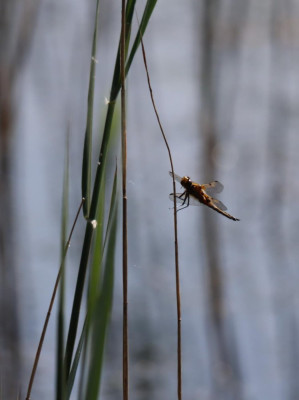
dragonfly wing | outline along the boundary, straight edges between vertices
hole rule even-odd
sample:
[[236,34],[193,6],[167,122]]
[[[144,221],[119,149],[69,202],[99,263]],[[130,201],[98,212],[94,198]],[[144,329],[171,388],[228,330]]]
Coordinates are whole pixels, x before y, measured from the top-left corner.
[[172,177],[174,177],[174,178],[177,182],[181,183],[182,178],[176,174],[174,172],[174,176],[171,171],[169,171],[169,175]]
[[217,207],[221,210],[223,211],[227,210],[227,208],[221,201],[214,198],[211,198],[211,201],[212,205],[216,206]]
[[202,185],[203,190],[210,196],[211,195],[222,192],[222,191],[224,187],[219,181],[214,181],[207,184]]

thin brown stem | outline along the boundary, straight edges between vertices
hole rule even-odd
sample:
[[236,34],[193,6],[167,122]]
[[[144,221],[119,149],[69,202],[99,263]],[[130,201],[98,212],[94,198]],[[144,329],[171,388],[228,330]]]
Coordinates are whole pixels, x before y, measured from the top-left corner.
[[62,271],[67,253],[69,248],[74,229],[76,224],[82,207],[85,200],[84,197],[81,202],[74,220],[68,239],[65,246],[59,270],[57,275],[56,280],[50,302],[42,331],[35,358],[30,378],[27,391],[26,400],[30,400],[30,397],[36,371],[38,365],[39,359],[43,344],[48,324],[52,310],[58,287],[59,282],[61,277]]
[[122,186],[123,208],[123,229],[122,233],[123,239],[123,400],[128,400],[129,396],[129,392],[128,388],[129,384],[128,369],[128,292],[128,268],[127,245],[127,197],[126,190],[127,168],[127,143],[126,120],[126,102],[125,95],[126,97],[125,78],[125,30],[125,0],[122,0],[121,25],[121,35],[120,58],[121,89],[121,116],[122,138]]
[[147,63],[145,50],[143,40],[141,35],[141,42],[144,64],[146,72],[148,85],[150,93],[152,103],[156,116],[159,125],[168,153],[171,168],[173,184],[174,204],[174,234],[175,238],[174,242],[175,246],[175,266],[176,288],[177,312],[177,388],[178,400],[182,400],[182,368],[181,345],[181,311],[180,288],[179,259],[178,254],[178,245],[177,222],[177,215],[176,192],[176,188],[174,176],[174,169],[172,157],[169,145],[163,128],[160,119],[155,103],[153,95]]

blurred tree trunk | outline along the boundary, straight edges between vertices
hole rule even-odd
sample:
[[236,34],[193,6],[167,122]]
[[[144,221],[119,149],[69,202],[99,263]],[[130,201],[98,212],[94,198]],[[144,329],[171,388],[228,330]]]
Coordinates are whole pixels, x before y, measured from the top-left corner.
[[[224,284],[219,249],[218,216],[204,209],[203,216],[203,228],[207,261],[207,268],[206,272],[208,289],[208,317],[207,327],[210,344],[211,374],[212,398],[230,399],[241,400],[243,396],[241,390],[241,372],[239,366],[239,356],[233,339],[233,326],[229,327],[231,336],[229,341],[227,336],[228,330],[228,323],[225,319],[224,290]],[[201,106],[200,119],[202,147],[201,158],[202,176],[207,180],[214,180],[217,176],[217,171],[215,163],[215,151],[219,136],[217,129],[217,102],[219,83],[219,75],[220,67],[217,62],[218,54],[214,48],[222,44],[217,42],[217,32],[221,10],[219,0],[205,0],[202,5],[201,34],[201,53],[200,102]],[[238,31],[232,33],[236,35]]]
[[278,346],[277,352],[287,389],[286,399],[298,399],[298,381],[297,377],[298,365],[298,348],[295,337],[298,330],[294,307],[290,307],[291,299],[289,292],[280,288],[288,286],[287,282],[292,274],[287,246],[287,240],[286,233],[288,228],[285,224],[285,204],[289,181],[287,175],[287,169],[289,145],[289,136],[290,128],[289,123],[292,119],[292,100],[287,83],[290,79],[293,68],[298,69],[297,65],[292,65],[293,53],[297,51],[297,46],[292,47],[297,40],[296,32],[292,32],[293,21],[294,3],[290,0],[282,4],[277,0],[271,3],[269,40],[270,44],[270,62],[269,121],[265,153],[266,157],[266,169],[268,189],[264,196],[265,202],[264,206],[267,211],[265,221],[265,245],[267,249],[269,268],[270,280],[274,289],[273,307],[276,318],[276,327]]
[[21,370],[20,363],[18,308],[18,297],[15,259],[14,255],[15,249],[13,220],[14,212],[14,200],[12,186],[13,169],[12,164],[12,138],[14,114],[13,89],[17,72],[26,53],[27,46],[30,41],[33,23],[36,7],[36,1],[34,6],[27,0],[20,5],[16,0],[2,0],[1,5],[0,34],[0,172],[1,176],[0,183],[0,206],[1,210],[0,223],[0,337],[1,344],[0,353],[1,393],[4,399],[10,399],[17,398],[20,391],[20,374]]

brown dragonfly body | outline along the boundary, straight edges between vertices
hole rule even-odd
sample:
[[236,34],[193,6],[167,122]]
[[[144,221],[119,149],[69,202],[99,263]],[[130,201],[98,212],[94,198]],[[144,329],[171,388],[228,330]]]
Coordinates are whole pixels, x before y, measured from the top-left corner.
[[[227,208],[222,202],[210,196],[215,193],[219,193],[223,190],[223,186],[219,181],[214,181],[208,184],[203,184],[201,185],[197,183],[192,181],[188,176],[181,177],[175,174],[174,173],[174,178],[184,187],[185,191],[182,193],[176,193],[176,199],[182,206],[180,210],[189,206],[190,205],[196,205],[203,204],[209,207],[215,211],[225,216],[230,219],[235,221],[239,221],[239,219],[234,217],[226,212]],[[174,195],[171,193],[170,197],[174,202]],[[172,175],[171,171],[170,173],[171,177]]]

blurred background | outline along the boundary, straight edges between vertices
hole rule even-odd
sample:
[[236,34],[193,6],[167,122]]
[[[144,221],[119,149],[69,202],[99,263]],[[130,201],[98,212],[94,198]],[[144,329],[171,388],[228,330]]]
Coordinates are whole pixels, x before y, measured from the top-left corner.
[[[205,207],[190,207],[178,214],[182,308],[183,398],[190,400],[299,400],[299,324],[298,305],[299,213],[297,204],[299,195],[298,161],[299,147],[299,0],[210,0],[158,1],[144,39],[150,75],[156,103],[172,152],[176,173],[202,183],[217,179],[226,187],[219,197],[240,222],[231,221]],[[0,224],[0,359],[1,391],[4,400],[16,398],[19,391],[24,395],[59,264],[60,254],[60,227],[65,135],[70,125],[71,175],[70,218],[72,222],[80,201],[81,167],[87,103],[88,80],[95,7],[95,1],[41,0],[3,0],[1,4],[0,91],[0,174],[1,211]],[[173,217],[168,195],[172,190],[167,154],[150,101],[142,57],[140,50],[128,75],[128,190],[129,234],[130,390],[132,400],[168,399],[176,397],[176,316]],[[97,75],[97,112],[95,135],[100,131],[110,87],[120,31],[120,3],[103,0],[101,4]],[[119,255],[116,265],[115,295],[102,384],[103,399],[112,400],[121,398],[122,299],[121,278],[121,259]],[[31,398],[53,399],[55,391],[55,357],[56,313],[54,309],[47,334]],[[84,223],[81,217],[70,249],[67,273],[69,310],[76,280]],[[145,2],[139,1],[137,6],[141,13]]]

